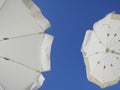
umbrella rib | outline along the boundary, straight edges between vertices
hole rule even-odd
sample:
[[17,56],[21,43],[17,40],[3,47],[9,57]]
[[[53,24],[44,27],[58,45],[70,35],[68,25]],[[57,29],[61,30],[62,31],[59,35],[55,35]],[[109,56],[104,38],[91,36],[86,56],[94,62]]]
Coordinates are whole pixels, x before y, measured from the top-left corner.
[[107,46],[108,44],[108,39],[110,35],[108,32],[108,31],[110,28],[109,24],[108,26],[107,24],[108,28],[106,31],[107,33],[106,44]]
[[40,71],[39,70],[35,70],[35,69],[22,63],[16,61],[12,59],[9,59],[5,57],[1,56],[1,57],[7,61],[10,61],[17,64],[27,68],[37,72],[40,73]]
[[120,52],[115,52],[115,54],[120,55]]
[[2,9],[5,5],[7,1],[8,0],[5,0],[5,1],[0,9]]
[[103,83],[105,83],[104,76],[104,68],[102,73]]
[[117,60],[120,64],[120,59],[118,59]]
[[32,70],[40,73],[40,71],[36,70],[33,68],[22,63],[18,62],[14,60],[10,60],[13,62],[20,65],[30,69]]
[[45,32],[38,32],[40,33],[36,33],[24,35],[17,36],[9,38],[4,38],[1,40],[0,41],[3,41],[13,39],[24,37],[35,35],[39,34],[43,34]]
[[[99,61],[103,61],[101,60],[103,59],[107,56],[104,55],[100,58],[103,58]],[[96,64],[93,71],[95,71],[98,64]],[[92,72],[93,74],[95,73],[93,72]]]
[[[116,58],[116,60],[120,61],[120,58],[115,56]],[[120,63],[120,62],[119,61],[119,63]]]
[[112,69],[112,70],[117,80],[117,76],[113,68]]
[[111,48],[118,43],[120,43],[120,41],[117,41],[111,45]]
[[112,70],[114,74],[116,79],[117,79],[116,73],[115,72],[113,68],[112,69]]
[[[119,43],[120,41],[120,40],[119,40],[115,42],[110,46],[112,47],[117,43]],[[114,34],[114,37],[116,37],[117,34]],[[118,34],[120,34],[119,32]],[[113,39],[114,41],[114,38]],[[117,38],[115,38],[115,39],[116,39]]]
[[[113,72],[115,76],[116,79],[117,77],[117,76],[113,68],[111,67]],[[112,64],[112,66],[113,66],[113,65]]]
[[97,52],[89,55],[85,57],[89,57],[100,54],[104,54],[104,52],[102,50],[101,52]]
[[[99,61],[104,61],[102,60],[108,56],[106,56],[104,55],[100,58],[103,58]],[[96,69],[97,68],[97,64],[96,63],[94,70],[93,69],[94,72],[91,72],[94,74]],[[103,78],[104,76],[104,70],[103,72]],[[104,83],[104,80],[103,81]]]
[[93,30],[97,38],[97,39],[99,42],[103,47],[104,49],[105,47],[105,46],[100,40],[98,37],[96,32],[94,31],[96,30]]
[[120,47],[119,49],[115,49],[116,52],[116,50],[120,51]]
[[[104,69],[103,70],[103,83],[105,83],[104,76],[105,64],[105,60],[103,60]],[[107,57],[106,55],[105,58]]]
[[0,85],[3,89],[4,90],[5,90],[5,88],[1,82],[0,81]]

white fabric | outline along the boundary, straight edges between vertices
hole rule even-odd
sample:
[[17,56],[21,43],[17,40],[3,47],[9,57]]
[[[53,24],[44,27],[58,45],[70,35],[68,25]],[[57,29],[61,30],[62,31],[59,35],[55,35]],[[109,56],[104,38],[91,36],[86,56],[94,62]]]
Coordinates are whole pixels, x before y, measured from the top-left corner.
[[[3,86],[5,88],[1,89],[0,90],[36,90],[39,88],[35,89],[32,89],[32,88],[37,86],[41,86],[43,81],[44,81],[44,77],[41,77],[41,73],[39,73],[28,68],[22,66],[18,64],[14,63],[10,61],[6,61],[1,58],[0,61],[1,59],[0,64],[0,73],[1,71],[0,78],[0,82],[2,85],[2,86],[0,85],[1,87]],[[40,76],[41,79],[42,80],[38,82]],[[34,83],[36,83],[39,85],[34,85]],[[41,81],[41,85],[39,84]]]
[[6,1],[7,0],[0,0],[0,9],[5,5]]
[[18,62],[26,65],[35,69],[36,70],[40,71],[41,72],[50,70],[50,47],[52,43],[53,37],[47,34],[38,34],[36,35],[30,35],[18,38],[14,38],[9,40],[1,41],[0,44],[0,56],[5,57],[7,57],[9,59],[14,60]]
[[104,18],[95,23],[93,29],[94,29],[93,31],[91,30],[87,31],[83,44],[82,48],[82,52],[84,57],[86,66],[88,79],[93,82],[102,87],[102,88],[110,86],[116,84],[120,79],[120,69],[119,71],[120,65],[120,15],[115,14],[111,13]]
[[[28,4],[33,2],[31,0],[27,0],[27,2],[25,3],[26,0],[6,0],[5,4],[3,5],[5,6],[0,9],[0,40],[6,37],[13,37],[23,35],[30,34],[34,33],[43,32],[50,27],[50,23],[49,22],[42,14],[40,10],[35,12],[36,11],[31,10],[30,7],[36,9],[35,6],[37,7],[36,5],[32,4]],[[0,3],[2,3],[1,1]],[[29,9],[28,7],[29,5]]]
[[38,7],[34,4],[32,0],[0,0],[0,90],[36,90],[40,87],[41,87],[45,79],[43,75],[42,77],[42,72],[49,71],[51,68],[50,63],[50,59],[51,45],[53,40],[53,36],[44,33],[46,29],[47,29],[51,26],[50,25],[49,21],[42,15],[42,13]]

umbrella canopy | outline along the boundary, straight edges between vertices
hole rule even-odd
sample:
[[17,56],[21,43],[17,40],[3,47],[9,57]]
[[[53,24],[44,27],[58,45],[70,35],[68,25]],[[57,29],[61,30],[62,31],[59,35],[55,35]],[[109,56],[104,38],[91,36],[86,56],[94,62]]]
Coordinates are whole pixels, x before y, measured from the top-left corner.
[[0,0],[0,25],[1,23],[0,30],[0,78],[0,90],[37,90],[44,83],[42,82],[46,79],[42,76],[42,72],[48,71],[51,69],[50,66],[50,54],[53,37],[52,35],[46,34],[43,32],[50,27],[50,24],[48,20],[43,16],[41,11],[40,10],[32,1],[33,0]]
[[0,26],[1,24],[0,29],[0,40],[6,37],[9,38],[22,35],[31,34],[41,32],[43,32],[50,27],[50,24],[48,20],[43,16],[41,11],[40,10],[32,1],[33,0],[0,0]]
[[88,30],[86,33],[86,34],[82,47],[82,51],[84,58],[86,66],[87,74],[88,79],[92,82],[98,85],[102,88],[104,88],[112,85],[118,83],[118,82],[120,79],[120,45],[120,15],[112,13],[111,13],[104,18],[95,23],[93,27],[94,30]]
[[24,65],[31,67],[35,70],[41,72],[45,71],[49,71],[50,69],[50,48],[53,40],[53,36],[46,34],[43,33],[39,34],[40,33],[36,34],[22,36],[10,38],[6,40],[0,41],[0,56],[4,58],[6,58],[12,60],[13,60],[22,64],[26,64]]
[[44,80],[44,78],[41,73],[39,73],[35,71],[25,67],[19,64],[13,63],[15,62],[4,60],[1,56],[0,61],[0,74],[1,72],[0,77],[0,90],[37,90],[39,86],[40,87],[41,86]]

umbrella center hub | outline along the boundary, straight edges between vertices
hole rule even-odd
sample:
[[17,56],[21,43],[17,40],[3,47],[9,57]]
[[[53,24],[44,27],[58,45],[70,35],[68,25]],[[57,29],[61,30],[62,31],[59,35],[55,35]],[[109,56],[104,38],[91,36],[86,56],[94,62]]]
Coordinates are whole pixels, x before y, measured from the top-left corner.
[[105,51],[108,55],[108,53],[116,54],[117,52],[115,50],[111,50],[108,48],[107,47]]
[[108,53],[110,52],[110,49],[108,48],[106,48],[105,52]]

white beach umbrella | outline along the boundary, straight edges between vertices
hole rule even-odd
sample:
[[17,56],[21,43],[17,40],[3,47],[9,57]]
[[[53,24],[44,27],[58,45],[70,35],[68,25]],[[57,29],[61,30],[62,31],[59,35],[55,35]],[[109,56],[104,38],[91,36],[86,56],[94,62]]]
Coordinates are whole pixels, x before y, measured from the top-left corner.
[[103,88],[116,84],[120,79],[120,15],[111,13],[112,14],[107,15],[106,17],[95,23],[93,29],[95,30],[88,30],[85,37],[82,48],[82,51],[84,58],[86,66],[87,74],[88,79],[92,82],[93,82]]
[[46,79],[42,76],[42,72],[49,71],[50,69],[50,57],[51,45],[53,40],[53,36],[44,33],[44,31],[50,27],[50,23],[49,22],[42,14],[40,10],[32,1],[33,0],[0,0],[0,25],[1,23],[0,30],[0,90],[37,90],[44,83],[42,82]]

